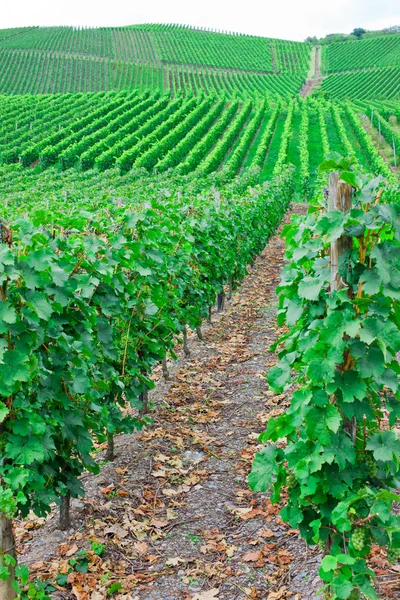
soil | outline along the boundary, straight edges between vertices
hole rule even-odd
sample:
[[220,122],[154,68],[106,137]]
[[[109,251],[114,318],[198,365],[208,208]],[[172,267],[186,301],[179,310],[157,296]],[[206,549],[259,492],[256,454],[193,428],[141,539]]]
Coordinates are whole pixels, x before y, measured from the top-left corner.
[[[116,460],[104,465],[99,476],[86,475],[83,479],[86,491],[86,499],[73,501],[71,529],[66,532],[57,530],[58,517],[54,511],[47,520],[32,519],[19,525],[17,532],[20,560],[31,566],[34,575],[53,580],[58,573],[68,573],[68,583],[62,582],[52,600],[104,600],[111,584],[122,584],[112,597],[116,600],[301,600],[316,600],[321,584],[317,574],[321,555],[318,548],[311,549],[279,517],[280,505],[271,505],[267,494],[251,493],[246,481],[254,454],[259,447],[257,438],[269,417],[279,414],[289,404],[286,395],[275,396],[267,387],[265,374],[277,360],[268,348],[277,336],[275,291],[283,261],[284,242],[277,234],[271,240],[223,311],[212,315],[212,323],[203,328],[204,341],[200,341],[194,333],[189,337],[190,359],[179,352],[177,361],[169,361],[170,380],[162,380],[161,369],[154,374],[157,386],[151,394],[153,423],[140,433],[116,438]],[[77,572],[68,561],[79,559],[80,549],[87,549],[88,573]],[[93,540],[106,546],[100,557],[92,549]]]
[[306,80],[301,89],[299,93],[303,98],[309,95],[317,88],[322,84],[321,67],[321,46],[315,46],[312,51],[311,61],[310,68],[309,76]]

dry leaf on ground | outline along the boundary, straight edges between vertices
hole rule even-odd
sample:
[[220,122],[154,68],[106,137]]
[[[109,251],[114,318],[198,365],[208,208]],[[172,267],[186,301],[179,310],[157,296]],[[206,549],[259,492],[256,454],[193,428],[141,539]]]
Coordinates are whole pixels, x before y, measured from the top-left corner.
[[193,600],[218,600],[218,598],[219,588],[213,588],[207,591],[199,593],[201,594],[196,594],[193,598]]

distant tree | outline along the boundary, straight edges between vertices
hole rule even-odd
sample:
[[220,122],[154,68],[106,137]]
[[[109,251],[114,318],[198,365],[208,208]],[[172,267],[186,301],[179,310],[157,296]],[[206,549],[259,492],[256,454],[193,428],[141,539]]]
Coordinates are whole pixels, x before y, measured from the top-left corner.
[[360,28],[356,28],[352,31],[352,35],[356,36],[356,38],[361,39],[363,35],[367,32],[365,29],[358,27]]
[[320,43],[324,44],[328,44],[336,42],[347,41],[348,37],[348,35],[341,33],[333,33],[325,36],[326,37],[322,39],[321,38]]
[[396,33],[400,33],[400,26],[398,25],[394,25],[396,26],[393,26],[383,29],[383,32],[386,33],[391,34]]
[[308,36],[305,40],[305,42],[311,43],[313,44],[317,44],[319,41],[317,37],[315,36]]

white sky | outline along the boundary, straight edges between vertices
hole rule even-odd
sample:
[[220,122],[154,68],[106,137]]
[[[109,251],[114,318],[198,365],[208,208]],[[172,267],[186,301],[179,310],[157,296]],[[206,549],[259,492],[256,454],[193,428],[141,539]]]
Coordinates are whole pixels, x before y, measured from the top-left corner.
[[17,27],[36,25],[117,26],[144,23],[177,23],[215,28],[225,30],[286,39],[302,40],[309,35],[323,36],[329,33],[341,32],[350,33],[355,26],[374,29],[400,24],[400,0],[337,0],[330,2],[323,0],[127,0],[18,0],[10,1],[0,0],[3,6],[0,10],[0,28]]

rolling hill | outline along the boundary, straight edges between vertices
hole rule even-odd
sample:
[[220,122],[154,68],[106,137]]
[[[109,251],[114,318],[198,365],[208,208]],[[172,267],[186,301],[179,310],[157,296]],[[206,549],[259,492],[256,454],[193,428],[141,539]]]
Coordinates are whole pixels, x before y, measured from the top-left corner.
[[396,100],[400,86],[399,69],[400,36],[395,35],[314,47],[310,44],[205,30],[174,25],[143,25],[131,27],[80,29],[68,27],[36,27],[0,31],[0,78],[2,131],[0,138],[0,162],[5,170],[34,168],[42,172],[52,168],[73,173],[91,170],[112,179],[136,173],[136,177],[167,172],[179,177],[216,175],[225,180],[257,170],[261,181],[269,180],[285,164],[293,164],[297,192],[304,195],[320,188],[321,182],[317,169],[326,154],[332,151],[353,156],[364,170],[392,178],[397,176],[397,152],[400,145],[400,108]]

